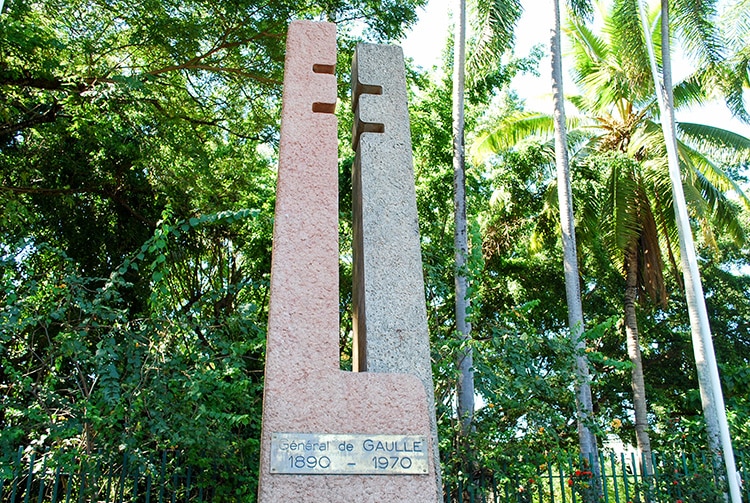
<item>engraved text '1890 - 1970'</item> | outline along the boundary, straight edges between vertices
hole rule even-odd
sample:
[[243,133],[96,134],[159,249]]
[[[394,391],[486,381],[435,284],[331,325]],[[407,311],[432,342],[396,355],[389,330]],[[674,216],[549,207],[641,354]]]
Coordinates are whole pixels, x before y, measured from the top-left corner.
[[353,474],[402,475],[423,475],[428,473],[428,457],[429,449],[427,437],[419,435],[383,435],[347,434],[283,433],[273,433],[271,445],[271,474]]

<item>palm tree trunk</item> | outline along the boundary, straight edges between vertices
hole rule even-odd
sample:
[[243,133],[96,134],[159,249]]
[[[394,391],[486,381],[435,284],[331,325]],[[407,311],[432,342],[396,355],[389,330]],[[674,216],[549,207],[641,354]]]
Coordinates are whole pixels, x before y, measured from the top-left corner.
[[739,483],[720,382],[705,301],[683,189],[678,157],[672,89],[669,26],[669,0],[661,0],[662,26],[662,57],[663,71],[660,78],[647,17],[642,1],[638,0],[639,11],[646,41],[657,98],[662,117],[661,122],[666,145],[680,245],[681,256],[694,351],[702,402],[709,440],[709,447],[717,460],[723,456],[726,469],[726,478],[732,503],[741,503]]
[[466,435],[470,432],[474,411],[474,386],[473,357],[471,345],[471,325],[467,318],[469,303],[467,295],[467,275],[466,264],[468,253],[468,239],[466,209],[465,180],[464,117],[465,55],[466,9],[465,0],[458,0],[458,10],[455,25],[453,75],[453,149],[454,183],[455,225],[454,242],[456,268],[455,275],[455,306],[456,324],[459,336],[464,343],[457,356],[458,360],[459,378],[457,390],[458,413],[462,435]]
[[636,313],[636,303],[638,288],[638,269],[639,265],[637,253],[637,236],[628,246],[625,259],[626,275],[626,286],[624,300],[624,308],[626,339],[629,358],[632,364],[632,372],[631,383],[633,391],[633,399],[635,414],[635,426],[637,444],[645,475],[649,476],[653,474],[653,467],[651,461],[651,449],[648,428],[647,406],[642,358],[639,341],[639,334]]
[[562,235],[564,270],[570,336],[576,350],[575,363],[577,420],[580,450],[583,458],[590,461],[592,470],[597,476],[593,479],[599,481],[598,452],[596,438],[588,425],[593,415],[593,407],[588,362],[585,356],[584,325],[579,279],[569,166],[567,150],[567,135],[564,105],[560,26],[560,0],[552,0],[555,18],[551,36],[552,80],[554,110],[555,142],[558,194]]

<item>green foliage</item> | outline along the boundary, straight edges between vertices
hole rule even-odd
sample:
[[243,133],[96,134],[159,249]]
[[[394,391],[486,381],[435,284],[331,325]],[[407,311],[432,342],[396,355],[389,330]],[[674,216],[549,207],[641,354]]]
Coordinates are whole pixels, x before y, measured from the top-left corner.
[[[178,280],[183,264],[175,258],[175,241],[212,231],[213,226],[252,226],[258,212],[242,211],[213,214],[174,223],[163,222],[138,253],[126,259],[109,278],[86,278],[77,273],[74,261],[60,251],[46,246],[23,250],[7,257],[3,276],[4,306],[0,314],[3,428],[0,437],[3,453],[13,453],[18,445],[32,445],[38,449],[72,447],[88,452],[96,450],[152,453],[165,448],[181,450],[187,462],[195,466],[222,459],[233,472],[245,467],[248,492],[252,494],[257,460],[265,316],[257,301],[265,294],[266,285],[233,277],[237,259],[229,246],[223,249],[223,263],[191,264],[196,282],[207,282],[192,286],[199,296],[191,299],[177,295],[188,286]],[[134,287],[124,279],[131,270],[147,271],[151,279],[150,316],[132,318],[123,299]],[[48,276],[50,270],[59,271],[59,276]]]
[[[225,500],[254,499],[258,462],[262,381],[275,181],[275,151],[286,25],[292,17],[339,21],[340,130],[341,366],[349,369],[351,353],[350,175],[348,87],[346,77],[359,20],[368,38],[383,41],[402,35],[424,1],[229,2],[27,2],[8,0],[0,20],[0,451],[5,462],[19,446],[50,449],[71,461],[76,452],[129,452],[145,463],[162,448],[181,452],[185,463],[201,467],[217,459],[219,479],[239,476],[242,494],[226,495]],[[518,2],[480,6],[506,37],[492,41],[493,54],[477,52],[468,98],[467,124],[470,142],[481,125],[508,135],[487,136],[496,153],[486,164],[467,167],[467,183],[471,244],[467,271],[472,299],[473,351],[480,406],[469,444],[460,443],[453,403],[456,355],[465,349],[454,333],[450,84],[409,69],[415,172],[442,455],[447,480],[477,476],[524,459],[523,476],[530,481],[545,471],[543,453],[555,454],[576,445],[573,350],[565,335],[566,317],[554,178],[548,117],[527,113],[512,95],[492,114],[493,97],[516,72],[533,71],[540,53],[499,65]],[[588,86],[575,103],[597,123],[571,119],[571,146],[574,154],[573,181],[580,245],[581,279],[594,393],[596,430],[632,442],[631,395],[621,324],[623,239],[640,227],[635,200],[644,194],[658,197],[657,222],[668,222],[672,204],[660,161],[664,149],[654,138],[656,119],[641,41],[630,37],[633,2],[620,2],[601,37],[583,23],[590,3],[576,0],[581,16],[568,29],[577,39],[577,81]],[[748,234],[744,205],[725,196],[740,186],[749,151],[746,139],[719,129],[683,124],[681,148],[697,226],[718,215],[723,225],[701,243],[702,273],[736,448],[749,448],[750,258],[745,241],[728,239]],[[686,314],[678,276],[668,268],[664,278],[669,304],[641,306],[638,323],[648,338],[642,350],[656,447],[680,448],[706,445]],[[696,103],[706,97],[698,75],[675,91],[681,104]],[[710,497],[705,480],[684,479],[684,499]],[[615,147],[620,153],[593,156],[605,147]],[[508,18],[496,18],[499,7],[510,9]]]
[[[162,449],[178,449],[189,464],[219,462],[223,473],[240,478],[244,498],[254,499],[259,451],[260,418],[275,178],[274,170],[286,30],[291,19],[327,19],[339,23],[343,49],[352,47],[351,29],[363,26],[369,39],[388,40],[401,35],[416,18],[415,9],[425,1],[260,2],[245,0],[219,4],[202,0],[174,2],[28,2],[6,1],[0,21],[0,274],[0,447],[4,456],[20,446],[77,451],[131,452],[146,458]],[[346,69],[351,51],[343,50],[340,64]]]

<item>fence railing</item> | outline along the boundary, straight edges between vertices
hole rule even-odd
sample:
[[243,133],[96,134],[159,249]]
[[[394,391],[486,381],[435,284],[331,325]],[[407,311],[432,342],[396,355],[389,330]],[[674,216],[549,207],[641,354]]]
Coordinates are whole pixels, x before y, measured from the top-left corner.
[[[445,476],[445,503],[582,503],[593,500],[611,503],[725,503],[723,465],[715,470],[708,455],[704,453],[652,454],[649,463],[633,454],[602,453],[599,457],[599,474],[594,473],[592,460],[583,461],[576,457],[564,455],[546,459],[539,464],[520,461],[491,472],[482,472],[470,478],[453,478]],[[742,489],[743,501],[750,502],[750,469],[742,453],[736,453],[740,478],[744,483]],[[591,498],[598,488],[599,498]]]
[[[650,464],[632,454],[600,454],[598,475],[594,473],[592,459],[582,463],[580,459],[568,456],[548,457],[538,464],[520,460],[495,471],[483,471],[471,478],[458,478],[445,474],[445,502],[453,503],[584,503],[584,497],[598,486],[603,503],[724,503],[721,469],[715,471],[706,453],[665,455],[653,453]],[[76,502],[137,503],[252,501],[254,496],[241,487],[242,479],[235,477],[214,462],[204,462],[202,467],[191,466],[179,451],[163,451],[153,459],[125,452],[110,456],[99,453],[92,456],[39,454],[19,449],[11,462],[0,463],[0,503],[71,503]],[[737,457],[744,501],[750,502],[750,469],[742,452]],[[652,466],[651,472],[644,470],[644,466]]]
[[235,501],[244,491],[238,486],[240,478],[234,477],[215,462],[210,462],[204,467],[191,466],[178,451],[163,451],[152,459],[126,452],[114,456],[100,453],[89,455],[54,456],[50,453],[40,454],[19,449],[12,463],[0,463],[0,503],[65,503],[84,502],[123,503],[127,502],[158,503]]

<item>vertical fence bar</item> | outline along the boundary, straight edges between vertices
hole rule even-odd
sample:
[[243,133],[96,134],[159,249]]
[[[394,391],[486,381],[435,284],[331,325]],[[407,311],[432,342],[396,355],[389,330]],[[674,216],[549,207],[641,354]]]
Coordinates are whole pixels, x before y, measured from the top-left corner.
[[606,471],[606,465],[603,453],[599,452],[598,456],[599,458],[599,462],[601,481],[602,493],[605,503],[609,503],[608,485]]
[[659,470],[656,457],[653,450],[650,455],[651,459],[652,473],[652,482],[649,486],[652,492],[651,497],[654,498],[654,493],[658,495],[659,493],[659,488],[661,473]]
[[558,459],[558,474],[560,482],[561,493],[562,503],[566,503],[565,483],[564,470],[563,472],[564,467],[563,462]]
[[641,484],[639,484],[638,477],[639,469],[641,469],[639,465],[636,461],[635,453],[631,453],[631,459],[633,475],[633,489],[635,501],[639,502],[641,498],[641,488],[643,480],[643,471],[641,470]]
[[622,470],[624,485],[625,497],[626,501],[630,501],[629,484],[625,454],[621,452],[620,457],[620,461]]
[[85,495],[87,476],[87,472],[84,465],[84,461],[82,456],[79,465],[79,471],[80,483],[78,495],[78,499],[79,503],[83,503],[85,499]]
[[72,467],[71,467],[68,474],[68,482],[66,488],[66,498],[64,502],[69,503],[70,498],[72,490],[73,480],[73,476]]
[[151,478],[150,467],[149,470],[146,475],[146,479],[145,498],[145,503],[150,503],[151,493]]
[[650,472],[647,468],[647,457],[645,454],[641,453],[640,457],[641,461],[640,468],[641,477],[644,494],[645,502],[648,503],[652,503],[653,468]]
[[96,464],[92,476],[91,485],[95,494],[100,495],[102,491],[99,482],[101,478],[101,474],[102,458],[103,457],[101,449],[98,449],[96,457]]
[[554,494],[554,487],[552,467],[549,459],[547,463],[548,480],[548,484],[550,496],[551,503],[555,503]]
[[40,479],[39,490],[38,494],[37,503],[42,503],[46,482],[46,465],[48,454],[46,451],[44,455],[43,453],[41,476]]
[[176,503],[177,492],[179,485],[179,478],[177,468],[178,468],[180,459],[179,452],[176,452],[174,458],[174,464],[173,469],[172,484],[171,503]]
[[138,501],[138,485],[140,476],[139,473],[139,467],[137,464],[134,469],[133,480],[133,488],[132,501]]
[[619,486],[618,482],[617,477],[616,465],[614,452],[610,452],[610,465],[612,477],[614,497],[615,503],[620,503],[619,496]]
[[128,460],[128,456],[127,452],[123,452],[123,461],[120,475],[116,491],[116,503],[122,503],[123,499],[127,468]]
[[58,465],[55,469],[54,482],[51,499],[51,503],[57,503],[57,497],[59,488],[60,474],[60,466]]
[[[113,461],[114,458],[111,456],[107,456],[107,489],[105,489],[104,500],[107,503],[109,503],[109,500],[112,496],[112,479],[115,475],[115,464]],[[115,487],[115,492],[117,491],[117,487]]]
[[19,447],[17,457],[13,467],[13,473],[11,487],[11,493],[10,502],[13,503],[15,502],[15,497],[17,492],[18,474],[20,470],[23,451],[21,447]]
[[689,474],[688,470],[687,459],[684,453],[682,453],[681,456],[682,467],[683,471],[683,475],[687,477]]
[[[681,481],[685,479],[689,474],[688,472],[687,459],[684,453],[681,453],[680,458],[681,465],[682,471],[682,477],[678,477],[679,472],[676,467],[676,479]],[[682,484],[678,484],[678,496],[682,498]]]
[[572,478],[575,472],[570,455],[568,455],[567,459],[570,479],[568,480],[573,480],[573,485],[569,484],[571,491],[571,495],[572,503],[577,503],[577,497],[575,489],[575,480]]
[[32,450],[30,455],[29,468],[27,478],[26,489],[24,495],[24,503],[28,503],[30,495],[32,482],[33,480],[34,469],[35,455],[35,451]]
[[186,491],[186,497],[185,501],[188,502],[190,501],[191,481],[191,479],[192,471],[190,466],[188,466],[187,469]]
[[165,477],[166,455],[166,449],[162,453],[162,458],[160,470],[160,484],[159,503],[163,503],[164,492],[165,488]]

